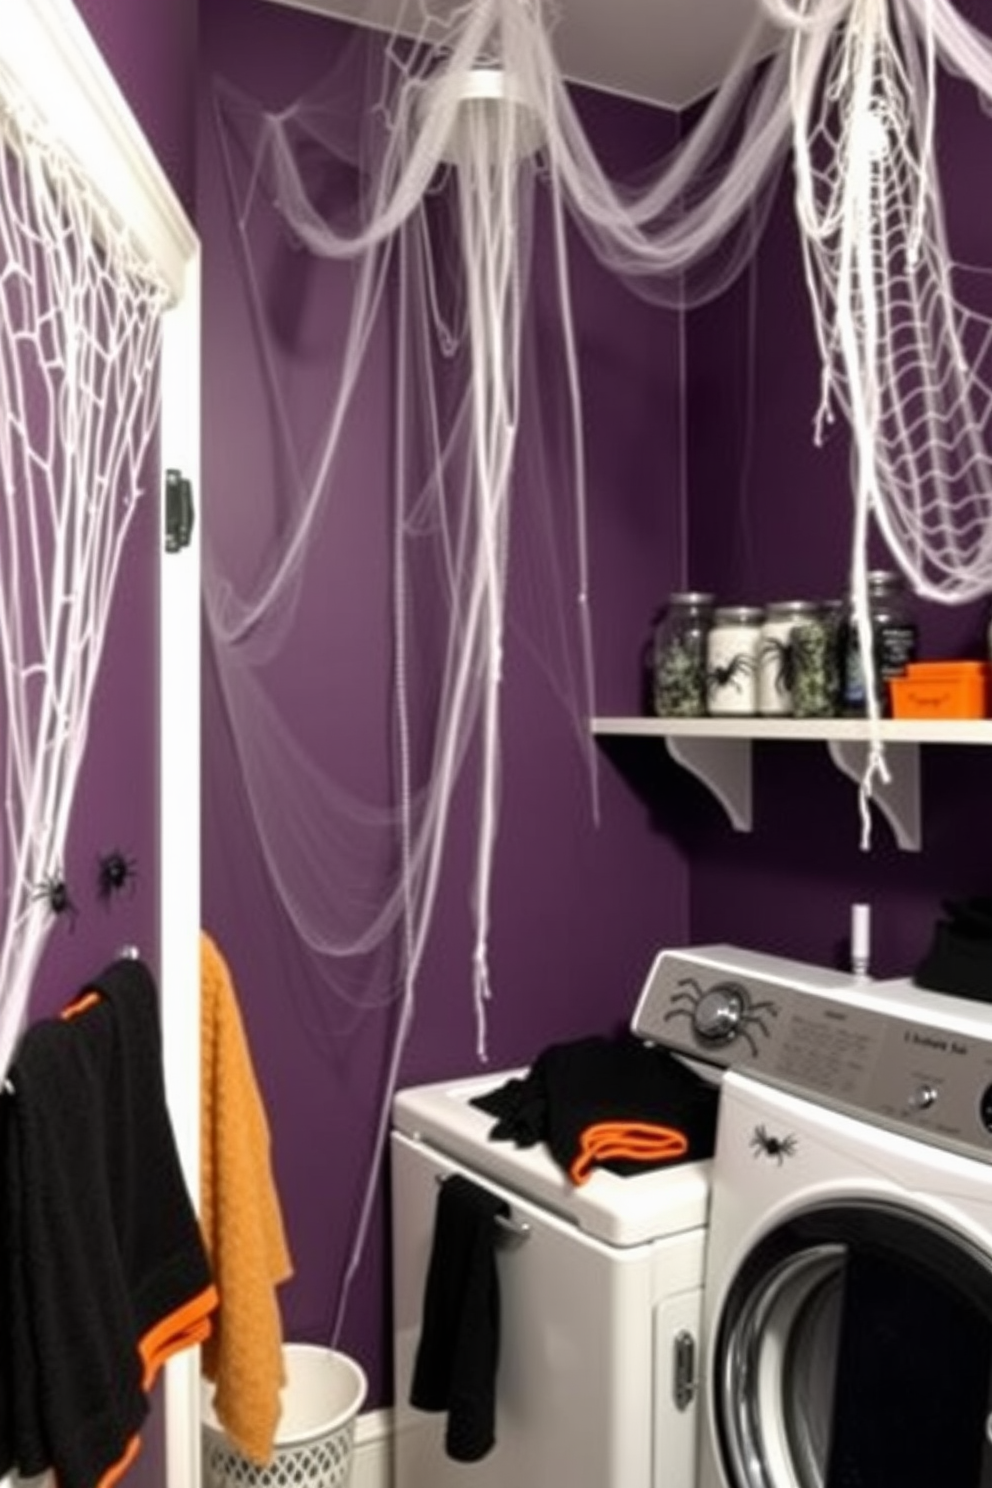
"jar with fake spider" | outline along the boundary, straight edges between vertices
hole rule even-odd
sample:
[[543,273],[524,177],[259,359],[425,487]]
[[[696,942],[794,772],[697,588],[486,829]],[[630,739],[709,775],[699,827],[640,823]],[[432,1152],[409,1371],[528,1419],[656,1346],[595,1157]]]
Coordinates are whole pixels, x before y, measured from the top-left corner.
[[758,711],[765,716],[790,716],[794,713],[793,696],[793,656],[791,639],[794,628],[811,622],[817,614],[817,606],[813,601],[801,600],[777,601],[768,606],[762,627],[758,658]]
[[653,704],[656,715],[662,717],[697,717],[706,714],[707,637],[713,620],[714,595],[697,591],[673,592],[655,627],[652,654]]
[[757,712],[757,682],[758,660],[764,611],[760,606],[729,605],[716,607],[707,642],[707,711],[714,716],[750,716]]

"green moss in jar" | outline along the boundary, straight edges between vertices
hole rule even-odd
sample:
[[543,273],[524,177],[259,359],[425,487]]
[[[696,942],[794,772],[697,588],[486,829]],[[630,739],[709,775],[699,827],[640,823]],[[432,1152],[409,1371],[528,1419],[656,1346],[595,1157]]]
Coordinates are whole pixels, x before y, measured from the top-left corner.
[[693,591],[672,594],[655,631],[653,650],[653,699],[655,713],[661,717],[702,717],[707,711],[706,648],[708,633],[712,623],[714,599],[712,594]]

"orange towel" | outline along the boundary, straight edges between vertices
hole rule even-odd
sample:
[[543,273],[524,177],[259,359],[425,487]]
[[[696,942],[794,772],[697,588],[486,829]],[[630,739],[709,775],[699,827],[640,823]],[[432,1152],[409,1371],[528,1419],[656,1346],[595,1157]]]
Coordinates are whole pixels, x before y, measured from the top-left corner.
[[229,969],[214,941],[204,932],[201,936],[201,1223],[221,1301],[212,1336],[203,1349],[203,1372],[216,1386],[212,1407],[229,1437],[246,1457],[261,1464],[270,1459],[280,1412],[279,1390],[284,1381],[281,1317],[275,1287],[293,1273],[270,1162],[270,1136]]
[[579,1152],[568,1169],[574,1184],[581,1185],[588,1180],[597,1164],[619,1158],[656,1163],[682,1157],[688,1150],[689,1143],[685,1134],[676,1128],[649,1122],[621,1121],[604,1121],[589,1125],[581,1134]]

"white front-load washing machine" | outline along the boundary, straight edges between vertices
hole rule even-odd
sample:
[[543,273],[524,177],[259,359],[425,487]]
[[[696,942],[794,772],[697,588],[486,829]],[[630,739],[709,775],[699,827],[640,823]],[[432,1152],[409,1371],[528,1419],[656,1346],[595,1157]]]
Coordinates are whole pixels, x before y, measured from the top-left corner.
[[[676,1019],[676,1042],[734,1065],[722,1080],[705,1275],[699,1488],[990,1488],[992,1474],[992,1007],[920,990],[905,981],[828,987],[806,978],[773,986],[765,975],[738,975],[717,959],[706,971],[693,970],[688,1016]],[[744,1038],[747,1058],[731,1057]]]

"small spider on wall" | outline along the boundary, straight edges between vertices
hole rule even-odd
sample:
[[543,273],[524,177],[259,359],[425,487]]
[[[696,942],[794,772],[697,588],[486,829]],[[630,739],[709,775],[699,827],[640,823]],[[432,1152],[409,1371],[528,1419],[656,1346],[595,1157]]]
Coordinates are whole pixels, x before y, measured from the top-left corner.
[[71,896],[66,880],[60,871],[53,871],[34,887],[31,895],[32,901],[45,903],[50,913],[56,918],[67,917],[70,929],[74,928],[78,915],[78,910]]
[[133,895],[138,875],[136,860],[115,848],[101,856],[98,863],[97,894],[99,901],[105,905],[109,905],[113,898],[127,890]]

